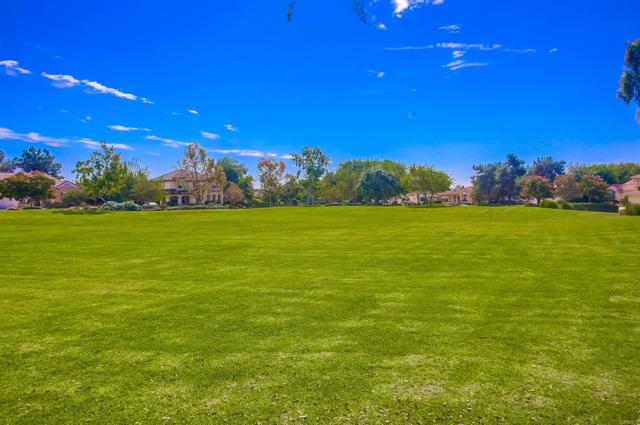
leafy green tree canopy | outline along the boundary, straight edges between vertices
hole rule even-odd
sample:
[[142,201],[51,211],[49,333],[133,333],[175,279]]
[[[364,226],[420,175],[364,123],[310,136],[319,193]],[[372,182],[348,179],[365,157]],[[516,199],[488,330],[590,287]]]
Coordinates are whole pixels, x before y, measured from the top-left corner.
[[428,166],[412,165],[409,169],[409,185],[412,190],[429,197],[429,203],[432,204],[434,195],[439,192],[443,192],[449,190],[453,182],[451,177],[445,172],[436,170],[433,166]]
[[398,178],[392,173],[382,169],[378,168],[376,169],[371,169],[364,172],[359,184],[359,190],[366,201],[373,200],[378,203],[382,200],[385,204],[389,198],[397,196],[402,193],[402,187]]
[[550,181],[542,176],[534,175],[525,177],[523,180],[521,195],[524,197],[533,197],[538,201],[538,205],[540,205],[540,201],[544,198],[549,198],[553,196],[553,189]]
[[38,203],[54,198],[54,191],[55,181],[43,173],[35,172],[31,174],[27,174],[23,172],[19,173],[0,181],[0,197],[11,198],[18,200],[20,202],[25,202],[28,200],[32,200]]
[[232,182],[237,184],[248,172],[248,170],[246,166],[240,162],[234,159],[227,157],[223,157],[217,161],[218,166],[222,167],[226,176],[228,182]]
[[49,150],[32,147],[22,152],[21,156],[14,160],[14,165],[27,173],[34,172],[39,172],[47,174],[53,177],[60,177],[61,168],[61,164],[55,162],[55,157]]
[[6,159],[6,154],[1,149],[0,152],[0,172],[13,172],[16,168],[14,162]]
[[311,204],[315,204],[319,190],[319,181],[326,173],[331,161],[329,157],[318,147],[313,148],[305,146],[300,154],[291,154],[292,158],[298,169],[298,178],[302,180],[301,184]]
[[542,158],[537,158],[533,163],[529,171],[529,175],[539,176],[553,182],[557,176],[563,175],[565,173],[566,161],[556,160],[551,157],[544,157]]
[[92,198],[99,201],[103,201],[113,199],[117,199],[125,189],[129,172],[127,165],[122,159],[120,154],[116,153],[114,148],[102,142],[101,149],[94,152],[88,160],[84,161],[78,161],[74,170],[77,177],[77,181]]
[[[628,104],[634,102],[640,106],[640,39],[637,40],[628,44],[625,55],[625,62],[618,92],[618,97]],[[638,122],[640,123],[640,107],[637,113]]]

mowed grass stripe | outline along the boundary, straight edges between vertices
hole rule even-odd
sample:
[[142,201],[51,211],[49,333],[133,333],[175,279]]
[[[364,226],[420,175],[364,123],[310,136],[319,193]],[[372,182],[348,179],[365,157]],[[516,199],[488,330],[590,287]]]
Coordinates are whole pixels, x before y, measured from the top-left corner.
[[0,373],[0,416],[5,423],[221,423],[497,423],[603,423],[639,420],[640,384],[640,220],[607,214],[516,207],[428,209],[355,207],[351,208],[282,208],[251,210],[78,214],[43,211],[0,212],[0,320]]

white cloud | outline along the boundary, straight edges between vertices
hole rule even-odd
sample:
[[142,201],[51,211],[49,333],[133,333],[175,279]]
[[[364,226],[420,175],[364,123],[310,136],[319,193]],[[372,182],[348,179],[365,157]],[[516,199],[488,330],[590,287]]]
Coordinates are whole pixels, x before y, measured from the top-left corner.
[[384,23],[380,23],[379,25],[378,23],[377,29],[382,30],[387,30],[387,28],[385,24]]
[[463,57],[465,53],[464,51],[456,50],[452,52],[453,59],[454,58],[459,58]]
[[163,138],[154,135],[150,135],[145,137],[145,139],[154,141],[158,141],[163,143],[167,146],[176,148],[181,147],[187,146],[191,143],[187,142],[184,142],[171,139]]
[[[53,81],[53,86],[59,88],[69,88],[80,85],[87,87],[92,92],[111,95],[128,100],[134,101],[138,99],[136,95],[124,92],[118,89],[108,87],[98,82],[84,79],[80,80],[70,75],[62,74],[50,74],[43,72],[40,74],[45,78],[49,79]],[[145,98],[141,98],[142,103],[153,103]]]
[[66,145],[70,140],[65,138],[58,138],[43,136],[36,132],[22,133],[15,132],[7,128],[0,128],[0,140],[17,140],[30,143],[39,143],[54,147],[58,147]]
[[194,115],[198,115],[200,113],[197,110],[193,109],[189,109],[187,112]]
[[178,112],[172,112],[170,113],[173,117],[174,116],[182,115],[182,113]]
[[392,4],[394,5],[394,16],[401,17],[404,12],[408,10],[412,10],[421,6],[424,4],[441,5],[444,3],[444,0],[392,0]]
[[461,25],[457,24],[453,24],[449,25],[446,25],[439,28],[439,29],[447,32],[453,34],[462,32],[461,31]]
[[[74,142],[82,144],[86,147],[90,149],[100,149],[103,142],[94,141],[94,140],[86,138],[80,138]],[[104,142],[107,146],[122,150],[133,151],[133,147],[125,144],[117,143]]]
[[503,50],[506,52],[511,53],[517,53],[524,54],[531,53],[535,53],[538,51],[535,49],[530,49],[532,48],[524,49],[507,49],[509,48]]
[[225,124],[224,127],[226,129],[229,131],[233,132],[237,132],[238,130],[238,128],[233,126],[231,123],[227,123],[229,124]]
[[213,140],[216,140],[220,138],[220,135],[215,133],[205,132],[207,131],[202,131],[200,132],[202,136],[202,137]]
[[19,66],[19,62],[14,60],[4,60],[0,62],[0,66],[4,66],[5,70],[8,75],[15,76],[19,74],[25,75],[27,74],[31,74],[31,71],[28,70]]
[[269,157],[269,158],[292,159],[291,155],[287,154],[282,155],[270,152],[265,152],[256,150],[246,149],[210,149],[209,152],[222,154],[229,155],[233,155],[245,157],[249,157],[264,158]]
[[464,68],[475,67],[482,67],[487,65],[487,63],[475,62],[466,62],[463,60],[456,60],[442,66],[445,68],[447,68],[453,71],[456,71]]
[[557,48],[553,48],[549,50],[549,53],[554,54],[552,53],[556,53],[560,50]]
[[377,77],[378,78],[383,78],[385,76],[385,72],[381,71],[379,71],[379,73],[378,71],[376,75]]
[[[100,148],[101,143],[87,138],[59,138],[43,136],[36,132],[20,133],[14,131],[7,128],[0,128],[0,140],[17,140],[30,143],[38,143],[54,147],[69,146],[70,143],[79,143],[91,149],[96,149]],[[125,144],[115,143],[107,143],[107,145],[112,146],[117,149],[132,151],[135,150],[130,146]]]
[[123,132],[140,131],[146,131],[144,132],[152,131],[148,128],[134,127],[129,127],[121,125],[110,125],[106,127],[108,128],[115,131]]
[[84,118],[80,119],[80,122],[85,123],[85,124],[90,122],[92,121],[92,117],[90,116],[85,116]]
[[80,81],[70,75],[58,74],[49,74],[45,72],[42,72],[41,75],[46,78],[52,80],[54,87],[61,88],[68,88],[73,87],[81,83]]
[[107,87],[102,84],[95,81],[82,80],[82,83],[100,93],[113,95],[117,97],[122,98],[129,100],[135,101],[137,98],[137,96],[132,94],[123,92],[117,89]]

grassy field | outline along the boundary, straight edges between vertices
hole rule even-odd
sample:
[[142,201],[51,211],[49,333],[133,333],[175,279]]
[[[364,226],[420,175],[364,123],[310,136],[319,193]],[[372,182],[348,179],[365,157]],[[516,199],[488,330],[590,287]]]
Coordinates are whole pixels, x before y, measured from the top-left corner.
[[461,423],[636,424],[640,417],[640,219],[607,214],[517,207],[428,209],[352,207],[87,214],[44,211],[0,212],[0,422],[8,424],[81,423],[169,424],[174,423]]

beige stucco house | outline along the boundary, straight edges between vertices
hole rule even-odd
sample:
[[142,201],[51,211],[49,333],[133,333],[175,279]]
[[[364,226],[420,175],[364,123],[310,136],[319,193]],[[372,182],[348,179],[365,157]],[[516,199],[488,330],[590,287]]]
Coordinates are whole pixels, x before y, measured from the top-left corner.
[[[54,197],[46,203],[49,204],[61,204],[65,193],[72,191],[82,190],[82,187],[68,180],[56,178],[49,176],[47,176],[55,182],[54,189]],[[19,208],[19,203],[17,200],[5,198],[0,198],[0,209]],[[13,172],[11,173],[0,173],[0,180],[4,180],[18,173]]]
[[194,197],[189,195],[189,189],[194,180],[193,176],[190,172],[183,170],[176,170],[153,179],[161,182],[163,190],[165,191],[165,203],[179,205],[195,205],[205,203],[209,203],[222,204],[224,201],[223,188],[220,188],[215,185],[211,185],[211,189],[206,200],[199,200]]
[[627,196],[629,201],[633,204],[640,204],[640,174],[637,175],[633,176],[632,175],[631,180],[623,184],[616,184],[612,185],[609,189],[613,194],[617,202],[622,202]]
[[438,194],[438,198],[448,205],[471,205],[474,203],[473,194],[473,188],[469,186]]

